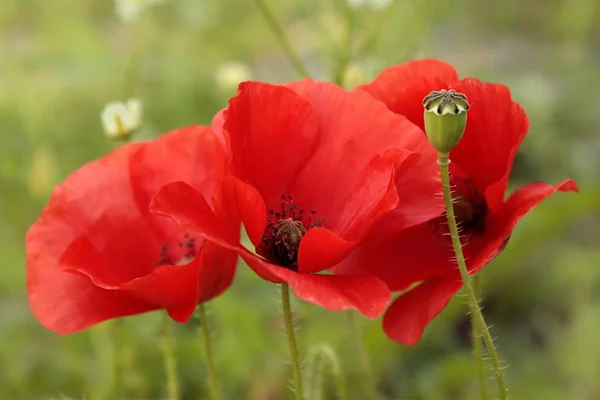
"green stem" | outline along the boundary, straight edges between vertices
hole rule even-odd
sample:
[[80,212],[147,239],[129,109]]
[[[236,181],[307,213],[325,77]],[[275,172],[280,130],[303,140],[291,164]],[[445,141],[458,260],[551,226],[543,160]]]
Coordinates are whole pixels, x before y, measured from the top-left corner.
[[302,77],[309,77],[310,74],[300,58],[295,52],[283,30],[276,18],[264,0],[254,0],[260,12],[274,34],[282,50],[290,62],[297,73]]
[[486,324],[471,283],[463,252],[453,207],[453,202],[450,183],[449,170],[450,159],[448,153],[438,153],[438,162],[441,174],[443,194],[449,228],[453,247],[462,280],[467,293],[469,306],[471,310],[473,322],[477,330],[481,333],[493,366],[499,390],[501,400],[506,400],[508,397],[507,389],[498,354],[496,350],[489,330]]
[[332,349],[327,346],[322,346],[321,353],[328,359],[331,373],[334,379],[337,393],[339,400],[348,400],[348,397],[338,357],[337,356]]
[[337,85],[342,86],[344,82],[344,80],[348,66],[353,61],[353,42],[356,25],[356,17],[355,10],[350,5],[347,0],[340,0],[340,7],[342,7],[346,22],[346,27],[345,36],[336,58],[336,67],[333,73],[332,82]]
[[400,5],[403,1],[396,0],[382,13],[379,18],[366,29],[366,33],[363,37],[362,42],[358,46],[355,56],[360,57],[362,56],[377,43],[381,29],[384,27],[388,20],[390,18],[394,16],[394,8]]
[[287,283],[283,283],[281,286],[281,291],[282,303],[287,335],[289,348],[291,359],[294,384],[296,400],[303,400],[303,389],[302,385],[300,363],[297,345],[295,335],[291,309],[290,300],[289,287]]
[[123,100],[135,97],[135,93],[138,85],[138,79],[140,75],[144,52],[141,47],[142,42],[141,38],[143,33],[140,27],[136,25],[131,27],[130,35],[131,33],[131,47],[123,71],[122,94]]
[[117,350],[118,340],[114,334],[114,326],[116,321],[112,320],[105,322],[90,330],[90,334],[95,354],[96,361],[100,364],[101,374],[94,381],[94,397],[101,398],[109,398],[121,395],[118,386],[118,375]]
[[[489,398],[487,390],[487,374],[485,368],[485,362],[484,358],[480,331],[475,323],[471,323],[471,337],[475,355],[475,360],[481,400],[486,400]],[[472,277],[472,285],[477,301],[479,301],[480,279],[480,275],[478,273]]]
[[205,311],[204,304],[201,303],[199,306],[199,313],[204,345],[207,366],[209,377],[209,384],[211,396],[211,400],[220,400],[221,398],[216,373],[216,369],[214,364],[214,360],[212,354],[212,347],[210,334],[210,330],[208,326],[207,319]]
[[179,386],[177,377],[176,364],[171,337],[170,335],[169,328],[170,321],[168,316],[165,312],[164,316],[162,336],[161,341],[161,345],[168,386],[168,396],[169,400],[179,400]]
[[367,350],[361,337],[360,331],[356,323],[353,311],[347,311],[347,317],[348,327],[351,339],[358,354],[360,365],[361,363],[363,377],[363,381],[367,391],[367,398],[372,399],[377,399],[379,398],[369,356]]

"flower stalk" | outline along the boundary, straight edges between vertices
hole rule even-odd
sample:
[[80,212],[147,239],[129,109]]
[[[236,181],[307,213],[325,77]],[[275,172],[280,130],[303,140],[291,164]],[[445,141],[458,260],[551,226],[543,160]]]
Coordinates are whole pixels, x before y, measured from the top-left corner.
[[304,400],[301,376],[301,372],[299,356],[295,335],[293,320],[290,301],[289,286],[286,282],[281,285],[281,294],[283,311],[289,348],[291,360],[294,385],[296,400]]
[[199,311],[200,322],[202,333],[206,360],[209,379],[209,387],[212,400],[220,400],[221,396],[218,383],[212,350],[212,346],[210,334],[210,328],[209,330],[204,304],[200,303],[198,307]]
[[362,369],[363,380],[365,384],[368,399],[379,399],[379,395],[377,389],[372,368],[369,355],[362,339],[359,327],[357,325],[353,311],[347,311],[347,317],[348,327],[352,342],[357,352]]
[[[485,367],[485,363],[481,338],[481,334],[476,324],[472,322],[471,327],[471,338],[475,356],[476,370],[479,384],[481,400],[488,400],[487,375]],[[480,275],[476,274],[471,279],[473,288],[477,300],[479,303]]]
[[264,0],[254,0],[256,5],[264,19],[267,23],[274,34],[280,47],[290,62],[297,73],[303,78],[310,77],[310,74],[299,56],[294,50],[283,29],[277,20],[277,19],[269,7]]
[[169,323],[170,323],[168,315],[164,313],[163,327],[161,341],[161,346],[167,381],[168,397],[171,400],[178,400],[180,396],[176,367],[176,359],[173,350],[173,346],[169,330]]
[[498,355],[489,330],[486,324],[471,282],[467,268],[454,212],[449,170],[450,160],[448,152],[438,152],[438,162],[441,174],[443,194],[448,224],[453,247],[462,280],[467,293],[468,302],[472,315],[473,323],[475,327],[481,334],[493,366],[501,400],[508,400],[508,394],[503,372]]

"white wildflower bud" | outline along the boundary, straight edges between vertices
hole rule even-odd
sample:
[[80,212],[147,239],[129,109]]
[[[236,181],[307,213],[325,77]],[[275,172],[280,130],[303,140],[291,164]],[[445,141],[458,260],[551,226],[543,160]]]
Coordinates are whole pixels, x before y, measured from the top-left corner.
[[126,139],[141,126],[142,106],[140,99],[129,99],[126,103],[118,102],[112,102],[107,104],[104,108],[101,114],[101,121],[105,132],[108,137],[115,139]]
[[351,8],[357,9],[363,6],[363,5],[367,4],[368,0],[347,0],[347,1]]
[[221,90],[228,91],[237,89],[240,82],[252,79],[252,71],[246,64],[235,61],[228,62],[220,66],[216,73],[216,83]]
[[140,15],[150,7],[156,4],[163,2],[165,0],[115,0],[115,11],[117,15],[122,22],[129,23],[134,22]]
[[370,7],[376,10],[382,10],[390,6],[394,1],[395,0],[370,0]]
[[375,10],[382,10],[386,8],[392,4],[394,0],[347,0],[347,1],[351,8],[357,9],[362,7],[366,5]]

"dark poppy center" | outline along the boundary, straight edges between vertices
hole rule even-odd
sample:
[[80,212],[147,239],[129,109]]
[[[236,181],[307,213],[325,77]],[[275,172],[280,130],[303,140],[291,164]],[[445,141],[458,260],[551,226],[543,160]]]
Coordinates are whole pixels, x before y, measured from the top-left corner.
[[157,265],[182,265],[186,264],[194,258],[197,254],[197,238],[185,233],[182,239],[174,242],[165,244],[161,246],[159,251],[160,257],[156,262]]
[[292,270],[297,271],[298,267],[298,254],[300,243],[303,237],[310,228],[321,225],[325,219],[315,219],[316,210],[306,214],[303,209],[298,208],[291,195],[282,194],[281,199],[280,210],[270,210],[267,219],[267,224],[261,241],[256,247],[257,253],[275,264]]
[[[475,186],[471,178],[455,178],[450,181],[453,188],[454,212],[461,235],[468,236],[474,234],[481,234],[485,231],[486,218],[488,210],[487,204],[484,196]],[[437,233],[446,234],[448,230],[447,222],[445,213],[433,221]]]

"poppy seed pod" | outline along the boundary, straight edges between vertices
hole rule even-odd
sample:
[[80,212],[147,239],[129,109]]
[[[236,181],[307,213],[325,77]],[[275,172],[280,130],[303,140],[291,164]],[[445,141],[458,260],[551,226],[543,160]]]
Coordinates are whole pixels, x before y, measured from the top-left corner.
[[449,153],[458,144],[462,137],[466,126],[467,118],[467,112],[470,107],[465,95],[458,93],[454,90],[447,91],[443,89],[439,91],[432,91],[423,99],[425,131],[429,140],[439,153]]

